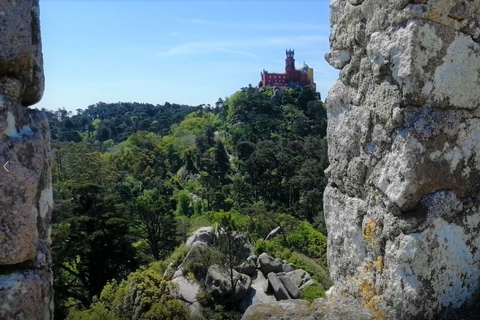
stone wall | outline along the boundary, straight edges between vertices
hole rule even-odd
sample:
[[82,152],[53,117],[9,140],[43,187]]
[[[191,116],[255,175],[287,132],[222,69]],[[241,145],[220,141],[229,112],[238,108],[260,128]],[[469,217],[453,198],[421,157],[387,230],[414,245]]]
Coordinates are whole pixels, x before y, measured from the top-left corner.
[[477,296],[480,286],[480,109],[480,0],[332,0],[331,5],[331,52],[326,55],[327,62],[340,71],[340,78],[331,89],[328,96],[329,183],[325,192],[324,207],[328,231],[328,254],[331,276],[335,283],[333,296],[350,295],[358,298],[379,319],[432,319],[450,309],[457,309]]
[[[53,319],[53,312],[51,259],[49,249],[51,227],[49,223],[53,207],[53,198],[51,181],[49,136],[48,123],[44,113],[27,108],[39,101],[43,93],[44,85],[40,32],[38,0],[1,0],[0,5],[0,319],[17,319],[26,320]],[[2,167],[7,161],[6,170]]]

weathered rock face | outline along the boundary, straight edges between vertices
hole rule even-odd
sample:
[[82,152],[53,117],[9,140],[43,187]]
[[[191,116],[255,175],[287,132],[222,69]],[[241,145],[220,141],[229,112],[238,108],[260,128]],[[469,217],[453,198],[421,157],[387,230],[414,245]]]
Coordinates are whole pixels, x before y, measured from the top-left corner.
[[324,209],[328,232],[330,274],[335,283],[334,297],[347,294],[357,297],[380,319],[432,319],[449,308],[458,308],[478,293],[480,272],[480,107],[480,1],[424,0],[332,0],[331,5],[331,52],[325,56],[330,64],[340,70],[340,79],[329,92],[328,101],[329,184],[324,195]]
[[[40,36],[38,0],[12,1],[0,1],[0,198],[0,319],[51,319],[53,315],[51,260],[49,251],[50,235],[50,219],[53,206],[53,198],[51,180],[49,134],[46,116],[41,112],[29,110],[28,106],[39,101],[43,93],[44,84]],[[8,173],[2,166],[8,161],[7,167]]]

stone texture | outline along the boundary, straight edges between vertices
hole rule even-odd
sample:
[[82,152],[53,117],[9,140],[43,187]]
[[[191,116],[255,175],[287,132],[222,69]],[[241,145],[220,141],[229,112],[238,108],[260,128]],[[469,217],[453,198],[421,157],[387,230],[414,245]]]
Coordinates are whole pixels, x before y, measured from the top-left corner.
[[0,3],[0,17],[1,21],[0,28],[0,78],[4,78],[17,79],[22,85],[18,96],[19,102],[25,106],[32,105],[40,100],[44,89],[43,61],[41,44],[38,0],[27,0],[21,1],[5,0]]
[[200,291],[200,286],[197,282],[193,281],[182,275],[175,278],[171,281],[177,285],[177,290],[175,294],[189,309],[192,315],[203,319],[203,315],[201,311],[201,306],[197,300],[197,296]]
[[239,307],[240,311],[244,312],[249,306],[259,304],[272,303],[276,301],[276,298],[272,295],[266,293],[268,288],[268,281],[260,270],[256,270],[256,274],[252,276],[252,283],[246,295],[240,302]]
[[[208,268],[205,283],[206,291],[211,294],[215,297],[226,298],[228,299],[232,292],[232,287],[230,277],[230,270],[226,268],[222,267],[218,265],[213,265]],[[249,276],[236,272],[238,271],[233,270],[233,277],[236,284],[235,287],[235,299],[238,300],[242,299],[246,294],[251,285],[251,279]]]
[[287,289],[284,284],[279,277],[275,273],[271,272],[272,273],[269,273],[267,277],[270,285],[277,300],[286,300],[291,299],[291,297]]
[[272,257],[265,253],[262,253],[258,258],[258,263],[260,268],[263,273],[263,274],[267,276],[270,272],[275,272],[273,273],[282,272],[283,270],[283,266],[282,268],[283,262],[280,260]]
[[287,273],[287,275],[293,282],[297,287],[300,287],[311,279],[311,277],[309,273],[302,269],[298,269]]
[[459,308],[479,293],[480,261],[480,231],[478,227],[480,220],[480,110],[480,0],[465,1],[333,0],[331,4],[331,52],[325,56],[330,65],[340,70],[340,77],[328,94],[329,182],[324,194],[324,210],[328,233],[328,257],[331,276],[335,283],[331,298],[350,296],[358,297],[363,306],[380,319],[435,319],[448,310]]
[[373,320],[373,314],[368,310],[361,307],[356,299],[349,297],[344,297],[340,300],[334,299],[324,300],[326,299],[317,299],[310,303],[304,300],[285,300],[272,303],[253,305],[246,310],[241,320],[331,320]]
[[292,299],[298,299],[300,295],[300,291],[299,288],[291,279],[286,273],[282,272],[276,274],[279,279],[280,279],[284,286],[287,290],[289,294]]
[[186,244],[186,249],[190,249],[198,242],[204,243],[204,244],[208,245],[212,242],[214,233],[214,231],[212,227],[202,227],[197,230],[187,239]]
[[[5,320],[14,319],[36,320],[53,318],[51,258],[49,250],[51,229],[50,220],[53,207],[53,193],[51,181],[51,160],[48,123],[45,114],[36,110],[29,110],[27,107],[39,101],[43,93],[44,83],[43,74],[38,0],[12,1],[0,1],[0,238],[0,318]],[[2,166],[8,161],[7,172]]]

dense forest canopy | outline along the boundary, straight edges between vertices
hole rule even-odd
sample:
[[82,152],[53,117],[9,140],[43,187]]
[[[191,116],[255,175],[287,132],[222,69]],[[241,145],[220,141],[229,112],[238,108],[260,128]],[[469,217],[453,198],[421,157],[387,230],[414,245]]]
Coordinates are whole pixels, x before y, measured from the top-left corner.
[[[322,289],[329,280],[325,270],[326,233],[322,209],[323,192],[326,182],[324,171],[328,165],[326,135],[326,109],[317,93],[309,87],[301,89],[260,89],[249,86],[224,99],[219,99],[215,106],[155,105],[137,103],[95,104],[73,115],[62,108],[54,112],[44,110],[49,117],[55,158],[54,175],[55,205],[53,243],[57,319],[117,319],[114,295],[128,294],[121,289],[131,281],[152,281],[162,288],[169,285],[160,277],[167,265],[184,254],[181,244],[189,233],[199,226],[225,222],[247,235],[258,253],[265,252],[296,262],[312,272]],[[182,307],[166,294],[162,297],[172,309],[161,309],[154,297],[145,309],[166,313],[178,314],[179,319],[186,319]],[[283,228],[283,237],[265,240],[270,231],[279,226]],[[149,269],[145,267],[136,273],[131,273],[154,262]],[[105,299],[106,289],[113,297]],[[146,316],[140,319],[164,319]],[[225,308],[236,314],[231,305]]]

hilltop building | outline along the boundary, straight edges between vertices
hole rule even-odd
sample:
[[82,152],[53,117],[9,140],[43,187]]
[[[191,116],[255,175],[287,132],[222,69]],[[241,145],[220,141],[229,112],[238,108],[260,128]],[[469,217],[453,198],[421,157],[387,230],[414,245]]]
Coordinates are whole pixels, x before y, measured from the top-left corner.
[[265,70],[261,71],[261,80],[258,87],[282,87],[280,88],[311,86],[316,89],[313,77],[313,69],[309,67],[304,63],[300,69],[295,69],[294,50],[286,50],[286,56],[285,73],[270,73]]

